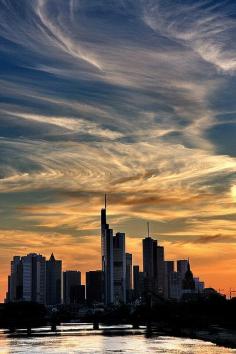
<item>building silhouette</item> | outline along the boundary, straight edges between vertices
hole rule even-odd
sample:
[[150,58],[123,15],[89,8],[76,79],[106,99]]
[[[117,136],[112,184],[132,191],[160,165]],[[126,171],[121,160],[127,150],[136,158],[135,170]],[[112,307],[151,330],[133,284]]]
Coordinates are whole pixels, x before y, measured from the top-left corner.
[[184,276],[182,283],[182,288],[185,293],[188,292],[194,292],[195,290],[195,282],[193,276],[193,274],[190,268],[190,263],[188,259],[187,265],[187,269]]
[[170,282],[169,295],[169,299],[179,300],[181,299],[183,294],[182,285],[182,275],[180,272],[174,271],[170,273]]
[[103,294],[104,302],[107,306],[107,304],[113,303],[114,299],[114,292],[113,269],[113,230],[109,228],[106,218],[106,194],[105,197],[105,207],[101,209],[101,243],[102,265],[102,269],[104,276],[104,287]]
[[156,264],[157,266],[157,255],[156,251],[157,245],[157,241],[153,239],[149,236],[142,240],[143,250],[143,271],[145,275],[145,278],[151,282],[155,279],[156,279],[157,269]]
[[96,271],[92,271],[86,272],[86,299],[88,304],[101,303],[103,302],[103,295],[102,297],[103,291],[103,281],[104,283],[103,273],[100,269]]
[[64,304],[69,305],[81,304],[85,302],[85,286],[81,284],[81,272],[79,271],[64,271],[63,274],[63,299]]
[[157,253],[156,260],[156,270],[157,288],[157,294],[163,297],[165,296],[165,284],[166,286],[165,277],[165,266],[164,251],[164,247],[162,246],[158,246],[157,244],[156,249],[156,255]]
[[136,299],[140,296],[139,281],[139,265],[134,265],[133,268],[133,284],[134,294],[134,298]]
[[106,206],[106,194],[105,196],[105,203],[104,208],[101,209],[101,247],[102,265],[102,269],[104,276],[104,287],[103,294],[104,302],[106,305],[115,303],[126,302],[126,267],[125,244],[125,234],[118,231],[114,237],[113,235],[113,231],[107,223]]
[[113,238],[113,269],[114,291],[114,302],[117,304],[126,302],[126,264],[125,243],[125,234],[123,233],[118,232]]
[[165,260],[165,295],[164,297],[168,299],[169,298],[171,298],[171,275],[174,271],[174,261],[167,260],[166,262]]
[[50,259],[46,262],[46,301],[47,305],[54,305],[61,304],[62,296],[62,261],[60,260],[56,260],[52,252]]
[[183,279],[184,277],[188,267],[188,260],[186,259],[182,260],[184,259],[180,260],[177,260],[177,272],[179,272],[182,276]]
[[149,234],[147,237],[143,239],[142,243],[143,247],[143,261],[144,283],[144,287],[146,292],[150,291],[163,297],[165,293],[165,287],[166,283],[165,276],[165,268],[164,251],[164,247],[158,245],[156,240],[152,239]]
[[129,302],[132,300],[132,254],[130,253],[126,253],[126,301]]
[[46,304],[46,259],[41,255],[35,253],[31,253],[23,257],[15,256],[11,262],[11,275],[9,276],[8,287],[8,293],[7,300],[11,302],[22,301],[31,301]]

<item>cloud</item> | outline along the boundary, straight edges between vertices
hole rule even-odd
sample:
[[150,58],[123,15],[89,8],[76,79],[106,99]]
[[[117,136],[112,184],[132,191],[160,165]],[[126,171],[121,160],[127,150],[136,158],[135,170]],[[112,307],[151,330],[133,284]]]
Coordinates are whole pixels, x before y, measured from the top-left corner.
[[235,29],[235,23],[230,15],[234,13],[234,8],[226,5],[225,1],[219,2],[215,5],[212,5],[211,1],[181,4],[182,6],[177,1],[173,6],[173,2],[160,0],[156,2],[148,1],[144,11],[144,22],[153,29],[174,40],[179,41],[182,45],[190,47],[204,60],[214,65],[218,68],[229,73],[234,72],[236,68],[235,53],[235,47],[230,45]]

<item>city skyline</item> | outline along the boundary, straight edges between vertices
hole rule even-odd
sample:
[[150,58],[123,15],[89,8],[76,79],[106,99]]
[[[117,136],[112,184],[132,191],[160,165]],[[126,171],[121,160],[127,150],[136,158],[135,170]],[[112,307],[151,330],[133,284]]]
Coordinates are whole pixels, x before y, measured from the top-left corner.
[[[122,253],[126,260],[123,266],[126,268],[127,255],[131,256],[132,272],[132,283],[134,283],[133,267],[138,267],[142,274],[147,275],[147,277],[158,278],[158,285],[160,281],[158,274],[159,267],[155,269],[156,265],[152,263],[153,254],[152,248],[154,247],[160,251],[156,251],[155,256],[158,265],[158,259],[164,261],[166,264],[166,274],[168,274],[168,267],[167,263],[172,263],[171,272],[179,272],[184,275],[190,258],[185,255],[179,258],[175,255],[170,259],[165,257],[165,254],[169,254],[164,245],[160,244],[158,239],[152,238],[154,234],[150,230],[150,222],[146,222],[146,234],[140,238],[140,247],[137,247],[137,245],[133,244],[134,249],[133,253],[129,253],[130,249],[127,250],[125,245],[127,236],[125,232],[120,232],[116,226],[113,230],[114,224],[111,229],[108,223],[109,215],[107,217],[107,194],[104,194],[103,199],[103,204],[100,215],[100,234],[97,239],[100,239],[100,247],[98,251],[98,259],[93,263],[98,265],[91,269],[89,264],[85,262],[84,267],[78,266],[71,262],[71,267],[67,267],[60,265],[63,278],[65,273],[80,272],[80,284],[86,284],[87,274],[89,272],[103,271],[104,275],[104,284],[106,284],[106,271],[107,267],[104,263],[104,254],[106,252],[103,239],[108,231],[109,246],[109,250],[112,244],[111,250],[112,254],[111,260],[112,266],[109,266],[111,277],[104,289],[111,286],[110,284],[114,282],[114,275],[116,272],[114,269],[114,265],[115,261],[121,261],[113,253],[115,249],[115,244],[119,243],[119,237],[122,236],[124,240],[121,240],[123,247]],[[35,255],[45,260],[45,265],[50,263],[51,260],[55,261],[53,250],[49,252],[50,256],[48,261],[46,261],[46,257],[32,249],[23,259],[29,257],[27,256]],[[108,295],[108,300],[106,300],[106,290],[104,290],[104,304],[115,303],[115,291],[112,284],[112,295]],[[231,296],[231,291],[235,292],[233,288],[225,289],[220,288],[215,288],[215,290]],[[164,296],[164,278],[161,281],[161,286],[162,290],[160,292],[161,296]],[[124,290],[126,294],[123,298],[118,296],[119,301],[126,301],[127,292]],[[214,288],[211,284],[205,283],[207,288]],[[3,299],[6,299],[6,293],[3,288]],[[13,255],[13,261],[16,256],[17,259],[22,258],[18,255]],[[180,268],[182,267],[181,262],[183,262],[184,270]],[[123,280],[126,285],[126,275]],[[132,289],[135,291],[134,284],[132,284]],[[182,277],[178,280],[182,283]],[[199,282],[199,278],[193,278],[195,279]],[[91,250],[91,245],[89,245],[89,250]],[[145,242],[147,246],[145,251]],[[7,279],[5,279],[5,283],[7,284]],[[137,260],[137,262],[133,262],[133,260]],[[62,262],[61,260],[55,262]],[[82,265],[79,261],[78,264]],[[156,275],[153,274],[157,271]]]
[[20,0],[0,0],[0,266],[0,301],[4,298],[10,261],[13,255],[37,251],[49,258],[52,252],[63,261],[66,269],[80,269],[84,275],[86,269],[100,269],[100,221],[98,212],[103,204],[104,192],[109,194],[109,223],[115,226],[114,234],[120,230],[126,232],[126,252],[133,254],[133,264],[142,264],[141,250],[147,222],[151,224],[151,236],[166,248],[166,259],[190,259],[196,273],[201,275],[207,285],[227,292],[230,287],[236,289],[236,175],[235,114],[236,110],[235,91],[236,55],[235,22],[236,6],[235,1],[190,0],[186,1],[156,0]]
[[5,299],[6,303],[23,301],[40,303],[49,306],[58,306],[62,304],[72,306],[71,311],[74,306],[92,305],[96,303],[103,304],[104,308],[111,305],[131,304],[135,306],[141,303],[146,303],[149,296],[153,297],[153,301],[157,299],[179,301],[186,298],[191,299],[201,296],[207,296],[208,291],[217,293],[216,289],[207,289],[202,281],[192,273],[189,258],[184,260],[177,260],[176,267],[174,260],[166,260],[164,247],[151,237],[149,223],[147,223],[147,235],[142,241],[142,253],[143,267],[132,264],[133,255],[126,250],[126,236],[124,232],[114,232],[107,222],[107,197],[105,193],[104,204],[100,214],[101,225],[101,246],[100,251],[101,269],[97,270],[87,269],[85,278],[86,284],[82,284],[80,270],[62,270],[62,260],[57,260],[52,252],[48,261],[42,254],[30,253],[24,256],[14,255],[11,264],[8,279],[8,286]]

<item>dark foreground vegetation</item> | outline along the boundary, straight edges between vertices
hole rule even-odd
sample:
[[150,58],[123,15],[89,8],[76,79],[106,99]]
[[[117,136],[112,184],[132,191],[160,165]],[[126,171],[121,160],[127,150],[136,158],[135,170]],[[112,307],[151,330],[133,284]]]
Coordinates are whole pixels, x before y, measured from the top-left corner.
[[150,332],[157,333],[180,336],[186,336],[210,340],[219,344],[236,347],[236,298],[228,300],[221,296],[212,296],[208,298],[201,298],[180,302],[161,301],[158,303],[151,304],[150,301],[138,306],[122,305],[118,307],[110,307],[103,311],[93,311],[93,309],[88,310],[82,317],[71,312],[68,307],[61,306],[56,309],[48,309],[41,304],[23,302],[3,304],[0,309],[0,327],[8,329],[13,332],[19,328],[25,328],[30,334],[31,328],[46,325],[50,325],[53,331],[59,323],[64,322],[73,321],[74,319],[93,323],[95,328],[99,328],[99,323],[110,324],[132,324],[133,328],[137,328],[142,325],[146,325]]

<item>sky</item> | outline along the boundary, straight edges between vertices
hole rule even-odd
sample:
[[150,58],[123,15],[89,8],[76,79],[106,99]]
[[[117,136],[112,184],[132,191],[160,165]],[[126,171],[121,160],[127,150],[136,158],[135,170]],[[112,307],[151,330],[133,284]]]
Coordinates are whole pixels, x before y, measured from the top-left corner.
[[103,205],[104,192],[108,193],[108,210],[109,222],[113,229],[126,232],[126,249],[133,254],[134,263],[142,265],[141,240],[146,234],[146,222],[150,222],[151,235],[165,248],[166,259],[173,260],[190,257],[192,269],[207,285],[226,292],[231,288],[236,289],[236,81],[236,1],[178,0],[0,0],[0,266],[0,300],[4,300],[11,257],[29,252],[42,253],[48,257],[53,250],[56,258],[63,259],[63,269],[95,270],[100,268],[100,210]]

